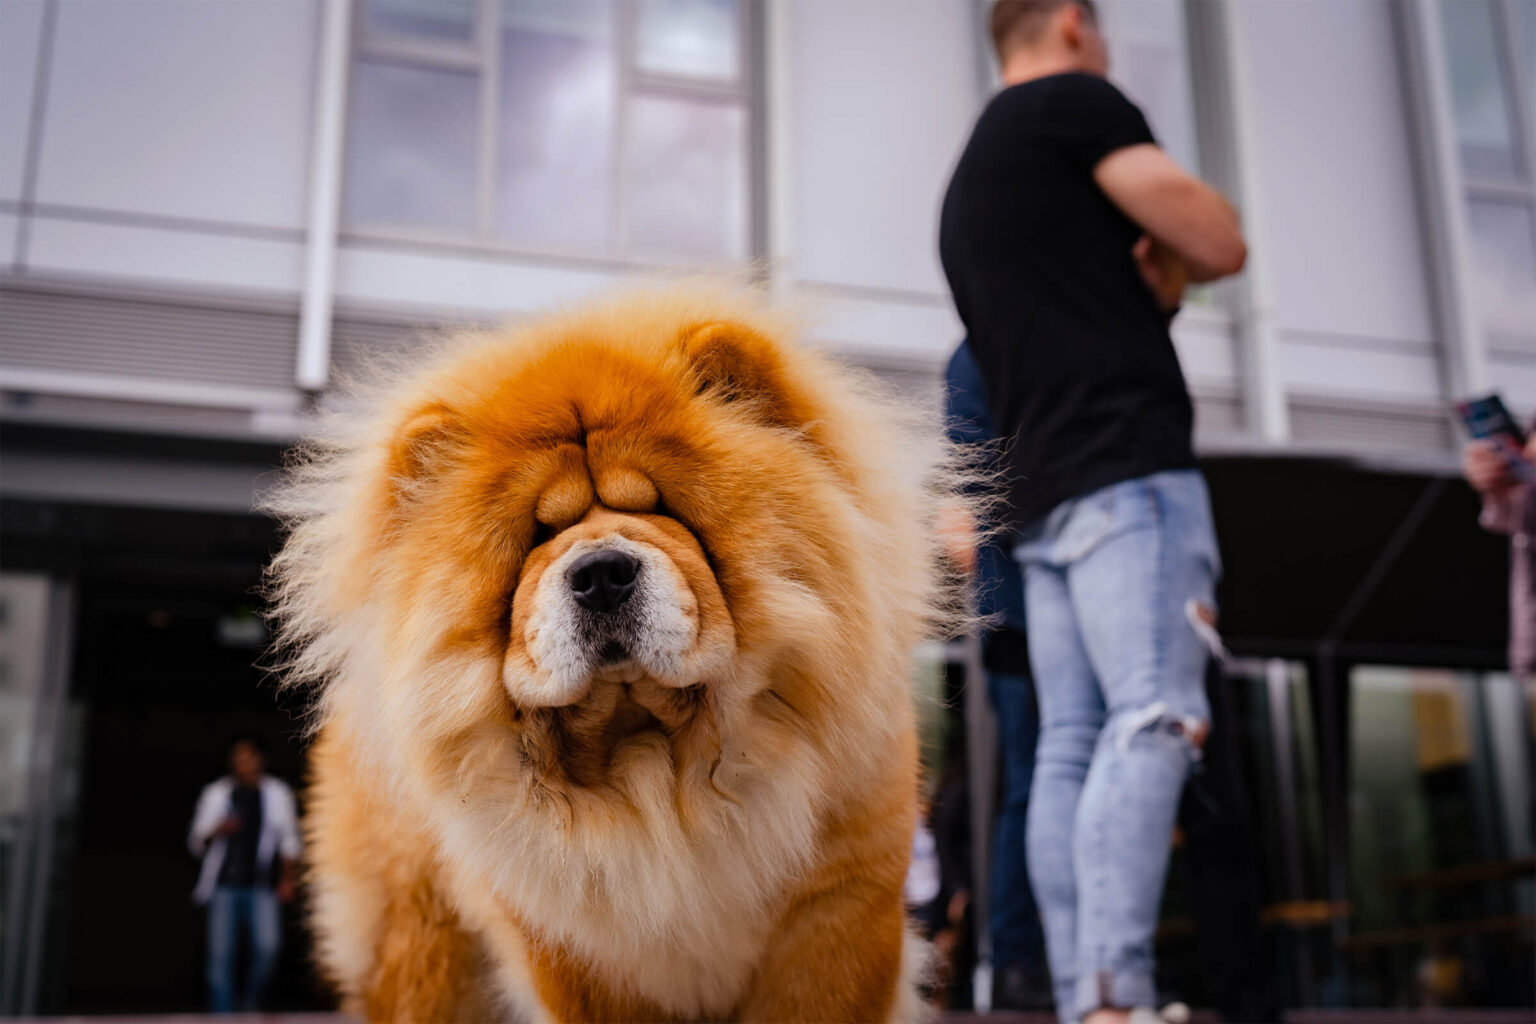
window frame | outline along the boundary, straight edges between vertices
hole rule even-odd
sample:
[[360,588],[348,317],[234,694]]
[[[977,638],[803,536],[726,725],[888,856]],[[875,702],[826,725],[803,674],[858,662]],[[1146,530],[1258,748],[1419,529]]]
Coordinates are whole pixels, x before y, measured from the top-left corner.
[[[1472,263],[1469,268],[1473,275],[1478,274],[1470,208],[1472,202],[1481,201],[1523,208],[1536,229],[1536,97],[1528,96],[1522,83],[1536,80],[1536,69],[1525,68],[1526,59],[1517,41],[1517,23],[1516,4],[1527,0],[1487,0],[1490,9],[1498,67],[1502,70],[1501,82],[1511,124],[1511,144],[1519,166],[1514,177],[1503,179],[1471,173],[1461,164],[1461,190],[1462,216]],[[1479,305],[1475,288],[1470,288],[1465,300],[1471,305],[1478,328],[1476,343],[1481,345],[1485,360],[1512,351],[1510,342],[1491,337],[1488,312]],[[1536,10],[1528,15],[1536,20]],[[1536,251],[1536,237],[1531,241]],[[1517,410],[1517,416],[1528,410]]]
[[[1536,211],[1536,125],[1532,121],[1531,100],[1519,90],[1523,61],[1513,34],[1515,4],[1510,0],[1489,0],[1513,134],[1511,139],[1517,158],[1526,162],[1524,180],[1504,181],[1468,174],[1463,164],[1441,7],[1448,0],[1407,0],[1393,6],[1409,106],[1415,159],[1420,169],[1420,215],[1427,234],[1426,279],[1434,297],[1445,393],[1448,398],[1485,393],[1496,388],[1489,362],[1511,350],[1489,340],[1487,318],[1478,297],[1478,279],[1470,223],[1469,201],[1484,199],[1522,204]],[[1451,402],[1446,403],[1446,416],[1455,437],[1462,427]]]
[[1499,53],[1503,89],[1513,130],[1512,143],[1522,166],[1517,178],[1505,179],[1475,175],[1462,168],[1465,199],[1524,202],[1536,210],[1536,98],[1526,96],[1522,84],[1526,70],[1524,57],[1516,41],[1516,23],[1515,4],[1521,0],[1487,0],[1493,21],[1494,41]]
[[[605,0],[613,18],[615,117],[608,171],[610,243],[601,247],[567,246],[508,238],[496,230],[501,103],[503,0],[473,0],[474,16],[469,40],[463,43],[373,32],[367,28],[367,7],[373,0],[351,0],[357,13],[351,20],[347,73],[350,98],[359,62],[367,60],[437,71],[472,73],[478,76],[475,226],[470,232],[372,219],[342,220],[338,233],[344,241],[404,244],[493,255],[520,256],[592,266],[631,268],[661,266],[684,268],[748,264],[763,258],[766,241],[764,198],[765,114],[762,4],[745,0],[737,6],[738,79],[730,81],[640,71],[636,43],[639,5],[629,0]],[[672,99],[740,108],[745,122],[745,252],[716,262],[638,247],[631,240],[626,166],[629,157],[627,125],[628,103],[637,98]]]

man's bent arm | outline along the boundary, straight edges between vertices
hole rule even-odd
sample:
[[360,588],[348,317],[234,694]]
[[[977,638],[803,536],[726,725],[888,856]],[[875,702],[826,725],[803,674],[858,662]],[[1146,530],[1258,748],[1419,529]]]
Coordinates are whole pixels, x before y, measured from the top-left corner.
[[1105,194],[1133,221],[1184,259],[1191,281],[1203,282],[1237,273],[1246,261],[1246,247],[1235,210],[1219,192],[1183,170],[1156,145],[1148,143],[1123,147],[1104,157],[1094,168],[1094,179]]

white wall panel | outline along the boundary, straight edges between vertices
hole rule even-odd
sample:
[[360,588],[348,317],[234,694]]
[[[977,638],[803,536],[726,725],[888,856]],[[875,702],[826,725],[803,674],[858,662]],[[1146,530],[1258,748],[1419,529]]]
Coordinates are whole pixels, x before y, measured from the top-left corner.
[[[344,245],[339,258],[337,302],[355,309],[394,309],[419,314],[424,323],[434,320],[482,321],[508,315],[537,312],[637,279],[619,271],[592,270],[380,247]],[[945,297],[907,301],[849,296],[820,289],[798,289],[792,301],[807,312],[810,342],[851,356],[886,359],[940,367],[963,330]]]
[[61,2],[37,186],[39,201],[102,209],[278,227],[300,228],[304,210],[319,4],[291,2],[195,2],[191,0],[137,0],[121,3]]
[[947,299],[909,302],[851,297],[807,292],[803,301],[809,315],[808,342],[851,357],[872,360],[897,360],[940,370],[963,333],[963,328]]
[[0,0],[0,198],[13,200],[20,197],[27,139],[33,100],[33,86],[38,58],[44,6],[43,0]]
[[292,240],[257,238],[123,224],[69,220],[37,216],[31,218],[28,271],[72,277],[93,277],[172,288],[178,286],[296,293],[300,287],[303,265],[303,248],[296,235]]
[[[790,10],[791,167],[794,202],[792,251],[793,275],[801,279],[947,295],[937,257],[938,209],[948,177],[979,108],[974,38],[980,14],[975,4],[940,0],[798,0]],[[954,337],[934,338],[934,345],[946,352]]]
[[1283,378],[1291,391],[1344,399],[1357,398],[1366,401],[1393,401],[1431,405],[1440,403],[1441,365],[1433,350],[1424,344],[1414,348],[1390,345],[1364,346],[1329,342],[1326,337],[1285,335],[1279,347],[1277,363]]
[[1172,335],[1186,381],[1191,388],[1207,387],[1236,388],[1238,381],[1238,370],[1230,317],[1218,311],[1187,304],[1185,309],[1174,321]]
[[451,318],[478,319],[541,310],[555,303],[572,300],[621,279],[619,273],[482,257],[447,255],[422,251],[343,245],[338,259],[337,302],[382,307],[413,308]]
[[[1250,119],[1259,144],[1265,218],[1274,227],[1267,251],[1255,254],[1270,270],[1277,316],[1282,327],[1382,341],[1428,342],[1434,337],[1410,139],[1389,5],[1381,0],[1247,0],[1229,5],[1242,51],[1231,56],[1253,80],[1252,109],[1238,113]],[[1333,380],[1334,384],[1375,388],[1373,362],[1356,352],[1345,360],[1360,376]],[[1328,376],[1306,366],[1299,350],[1284,359],[1291,385]],[[1415,372],[1409,376],[1426,399],[1439,397],[1435,375]],[[1382,371],[1394,377],[1389,359]]]

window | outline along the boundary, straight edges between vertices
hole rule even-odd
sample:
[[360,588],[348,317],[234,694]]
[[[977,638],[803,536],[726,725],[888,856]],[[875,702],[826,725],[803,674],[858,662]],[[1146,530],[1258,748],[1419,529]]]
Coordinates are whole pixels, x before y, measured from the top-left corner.
[[1144,111],[1162,147],[1181,167],[1200,174],[1186,13],[1183,0],[1101,0],[1098,9],[1110,55],[1110,76]]
[[563,253],[696,263],[741,261],[753,254],[751,205],[754,143],[748,4],[733,0],[359,0],[351,92],[344,198],[344,219],[354,230],[411,230]]
[[1536,345],[1536,6],[1520,0],[1442,0],[1438,7],[1462,172],[1475,292],[1473,297],[1489,347],[1529,351]]

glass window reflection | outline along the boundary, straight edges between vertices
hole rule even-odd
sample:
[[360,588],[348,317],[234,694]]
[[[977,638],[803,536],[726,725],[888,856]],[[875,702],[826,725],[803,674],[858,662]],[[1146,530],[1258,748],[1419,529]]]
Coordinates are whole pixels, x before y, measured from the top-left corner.
[[502,65],[496,233],[511,241],[605,250],[611,242],[613,145],[617,91],[611,11],[607,4],[590,2],[520,3],[507,9],[502,36]]
[[747,233],[746,117],[740,107],[654,97],[636,97],[629,104],[630,153],[626,174],[630,200],[629,241],[638,250],[674,256],[734,260],[746,257]]
[[1473,198],[1468,201],[1468,225],[1472,243],[1477,307],[1482,318],[1489,343],[1495,346],[1529,349],[1536,345],[1536,210],[1524,203]]
[[1468,174],[1504,178],[1515,178],[1523,170],[1514,141],[1509,103],[1505,91],[1505,76],[1495,36],[1493,10],[1485,0],[1460,0],[1439,3],[1458,139],[1463,165]]
[[738,80],[741,76],[741,65],[739,20],[741,13],[736,0],[640,0],[634,7],[636,18],[636,67],[640,72],[720,80]]
[[387,223],[468,231],[475,226],[477,202],[476,174],[478,83],[474,74],[362,60],[354,68],[344,191],[344,216],[350,222]]
[[475,0],[369,0],[363,7],[363,25],[366,32],[379,35],[412,37],[441,41],[469,42],[473,35],[475,16]]
[[[1497,991],[1532,998],[1528,963],[1531,917],[1518,911],[1531,900],[1530,756],[1529,716],[1520,709],[1530,699],[1508,678],[1429,669],[1360,666],[1351,673],[1349,715],[1351,928],[1342,948],[1356,963],[1357,1005],[1384,1005],[1397,993],[1412,993],[1412,1004],[1423,1008],[1489,1005]],[[1512,831],[1507,812],[1510,807],[1527,809]]]

